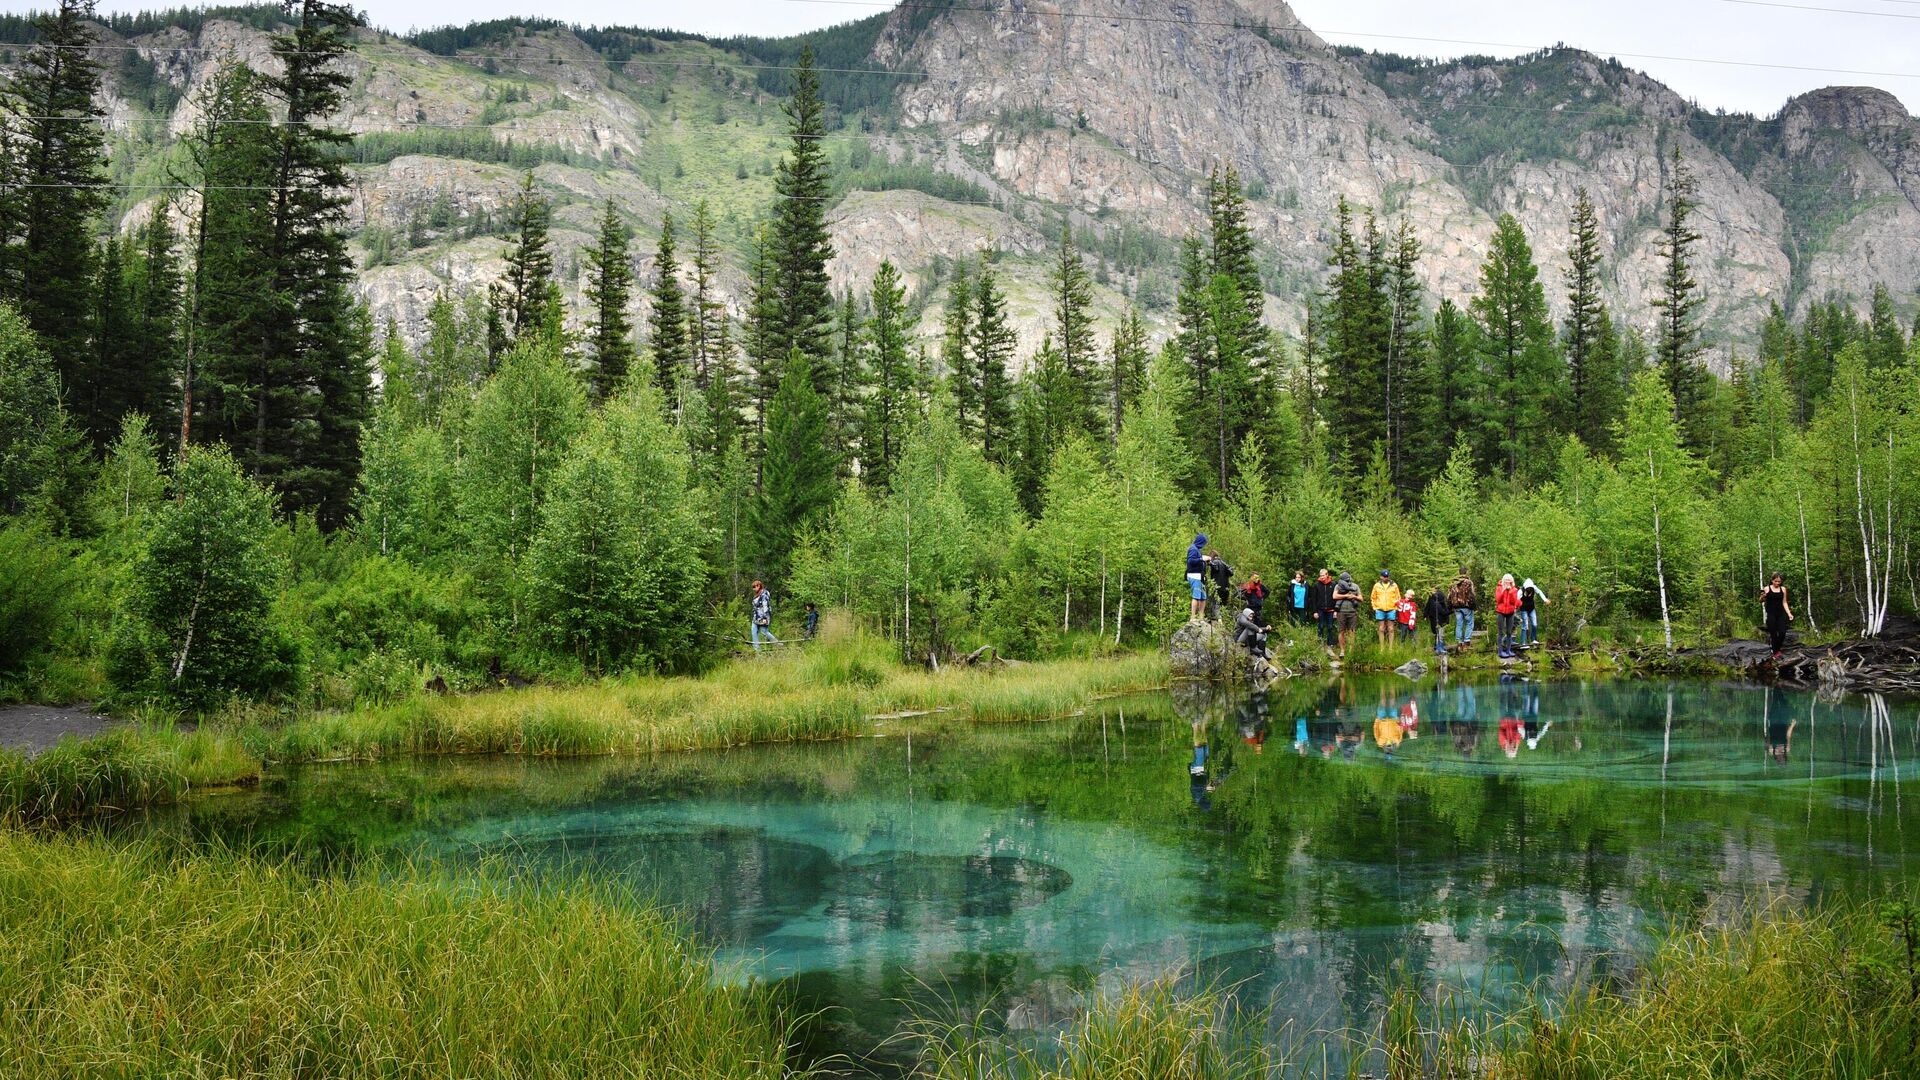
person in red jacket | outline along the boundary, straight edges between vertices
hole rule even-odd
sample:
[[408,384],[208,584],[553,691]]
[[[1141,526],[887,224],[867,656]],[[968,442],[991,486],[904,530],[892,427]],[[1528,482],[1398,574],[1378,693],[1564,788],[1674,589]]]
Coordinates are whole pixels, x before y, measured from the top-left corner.
[[1514,637],[1518,611],[1521,605],[1521,597],[1511,574],[1501,576],[1494,599],[1497,616],[1498,644],[1498,656],[1503,659],[1516,658]]

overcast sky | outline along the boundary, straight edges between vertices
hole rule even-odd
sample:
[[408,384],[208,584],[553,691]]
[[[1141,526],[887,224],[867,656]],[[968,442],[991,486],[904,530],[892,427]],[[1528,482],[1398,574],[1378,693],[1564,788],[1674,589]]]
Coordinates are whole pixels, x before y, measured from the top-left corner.
[[[1705,107],[1771,114],[1791,95],[1823,85],[1876,85],[1900,96],[1910,112],[1920,113],[1920,0],[1470,0],[1294,0],[1292,7],[1307,24],[1333,42],[1417,55],[1449,56],[1467,52],[1510,54],[1492,42],[1531,48],[1561,42],[1620,57],[1624,63],[1647,71]],[[534,14],[586,24],[664,26],[713,34],[783,34],[825,26],[885,10],[885,4],[843,0],[355,0],[377,25],[394,30]],[[101,0],[102,11],[170,7],[177,0]],[[0,0],[0,10],[46,7],[46,0]],[[1706,60],[1837,70],[1803,70],[1715,63]],[[1057,0],[1069,10],[1080,0]]]

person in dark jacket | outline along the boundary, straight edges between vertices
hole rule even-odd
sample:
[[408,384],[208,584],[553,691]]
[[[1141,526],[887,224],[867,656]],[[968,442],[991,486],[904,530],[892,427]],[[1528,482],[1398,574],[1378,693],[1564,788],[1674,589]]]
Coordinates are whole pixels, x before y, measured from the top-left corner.
[[1326,646],[1331,647],[1335,644],[1335,624],[1333,602],[1333,579],[1326,568],[1321,568],[1316,578],[1309,584],[1307,603],[1309,612],[1317,625],[1321,639]]
[[817,635],[820,616],[817,606],[814,602],[808,601],[805,606],[804,625],[804,634],[807,640],[814,639]]
[[1210,616],[1225,621],[1225,611],[1231,607],[1233,588],[1233,568],[1215,551],[1209,551],[1208,556],[1208,572],[1213,589],[1213,601],[1210,605]]
[[762,640],[772,643],[777,641],[770,629],[771,612],[770,603],[770,594],[762,581],[756,580],[752,583],[750,595],[750,625],[752,646],[757,651],[761,648]]
[[1257,613],[1249,607],[1242,609],[1235,621],[1236,642],[1249,651],[1253,656],[1263,660],[1268,658],[1266,643],[1271,627],[1261,624]]
[[1435,638],[1434,651],[1437,656],[1446,656],[1445,634],[1447,621],[1453,609],[1447,589],[1437,582],[1425,602],[1424,613],[1433,629]]
[[1240,595],[1245,606],[1253,611],[1257,617],[1262,615],[1267,594],[1266,588],[1259,574],[1255,573],[1250,575],[1248,580],[1241,590]]
[[1207,595],[1205,547],[1209,538],[1204,534],[1197,534],[1186,555],[1185,566],[1185,576],[1188,584],[1191,603],[1190,621],[1200,621],[1204,617]]

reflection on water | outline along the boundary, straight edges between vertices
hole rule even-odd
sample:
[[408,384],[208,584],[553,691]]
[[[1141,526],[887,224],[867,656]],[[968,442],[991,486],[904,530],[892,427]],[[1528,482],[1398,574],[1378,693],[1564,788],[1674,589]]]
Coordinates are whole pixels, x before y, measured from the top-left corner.
[[1270,1010],[1274,1039],[1312,1043],[1319,1031],[1377,1026],[1385,973],[1396,970],[1478,992],[1495,1005],[1523,985],[1562,987],[1577,973],[1619,963],[1669,917],[1728,914],[1755,896],[1865,895],[1913,878],[1920,801],[1900,796],[1920,750],[1915,704],[1877,699],[1823,702],[1803,693],[1705,683],[1413,683],[1397,678],[1284,685],[1269,694],[1229,698],[1201,685],[1113,701],[1072,720],[888,740],[581,762],[459,759],[303,770],[248,799],[211,801],[150,819],[147,828],[242,837],[343,866],[393,851],[535,873],[588,874],[675,908],[720,955],[720,977],[780,979],[805,1006],[831,1009],[811,1031],[816,1051],[873,1052],[914,1012],[985,1013],[1012,1033],[1042,1033],[1072,1014],[1087,988],[1174,972],[1235,987],[1243,1002]]

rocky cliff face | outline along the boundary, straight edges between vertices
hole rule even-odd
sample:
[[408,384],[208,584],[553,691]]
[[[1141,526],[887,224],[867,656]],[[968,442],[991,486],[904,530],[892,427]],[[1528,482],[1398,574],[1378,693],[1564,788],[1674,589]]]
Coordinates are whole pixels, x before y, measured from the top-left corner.
[[[1881,281],[1910,313],[1920,296],[1920,126],[1890,94],[1866,88],[1835,87],[1794,99],[1777,118],[1703,117],[1659,82],[1571,49],[1514,60],[1430,64],[1332,50],[1278,0],[1082,0],[1070,6],[1015,1],[899,11],[874,26],[869,64],[906,73],[888,104],[854,118],[833,136],[832,155],[843,172],[894,190],[851,191],[832,212],[836,287],[859,287],[883,258],[901,267],[930,332],[947,268],[993,246],[1028,348],[1048,323],[1044,286],[1047,256],[1064,224],[1094,238],[1103,313],[1136,302],[1165,325],[1177,238],[1203,227],[1206,174],[1232,163],[1248,186],[1279,328],[1296,328],[1306,294],[1321,282],[1335,204],[1342,198],[1416,230],[1432,294],[1462,300],[1472,293],[1495,217],[1510,212],[1527,228],[1556,306],[1573,194],[1584,187],[1595,199],[1610,248],[1610,301],[1628,325],[1650,326],[1657,267],[1654,242],[1676,148],[1700,180],[1700,265],[1710,328],[1723,344],[1745,343],[1770,301],[1790,307],[1833,293],[1862,300]],[[527,166],[559,203],[555,230],[562,280],[578,298],[579,258],[599,202],[610,197],[639,228],[635,263],[644,280],[659,221],[708,200],[732,259],[722,281],[738,304],[750,231],[771,197],[771,164],[782,151],[777,103],[757,83],[750,57],[702,42],[633,36],[618,55],[559,28],[511,31],[455,55],[435,55],[386,34],[364,33],[342,128],[418,142],[354,170],[362,297],[412,338],[424,333],[424,310],[438,291],[481,287],[499,272],[503,241],[490,234]],[[264,32],[214,18],[190,32],[177,26],[127,42],[179,98],[160,126],[178,135],[196,120],[194,94],[226,56],[270,68]],[[514,154],[433,144],[434,133],[477,131]],[[138,107],[109,87],[107,111],[129,132],[143,120]],[[157,141],[124,139],[122,153],[156,153]],[[131,221],[151,208],[127,201]]]

